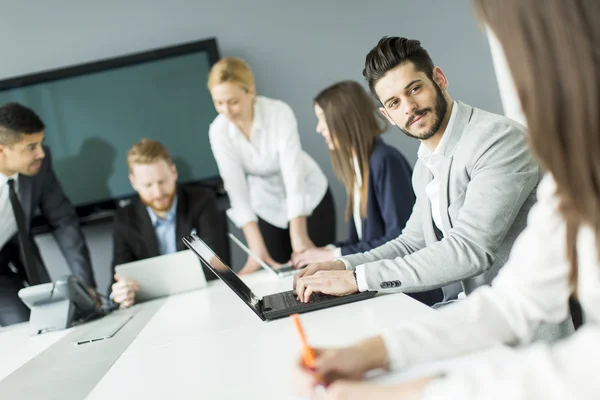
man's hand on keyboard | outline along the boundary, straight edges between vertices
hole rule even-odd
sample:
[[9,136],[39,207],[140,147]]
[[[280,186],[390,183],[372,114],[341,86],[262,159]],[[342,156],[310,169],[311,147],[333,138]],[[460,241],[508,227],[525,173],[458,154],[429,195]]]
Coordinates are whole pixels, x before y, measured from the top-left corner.
[[310,276],[315,274],[319,271],[325,271],[336,270],[345,271],[345,264],[340,259],[335,261],[327,262],[312,264],[310,264],[306,267],[294,275],[293,286],[293,290],[295,294],[297,294],[296,290],[297,283],[300,278]]
[[296,283],[296,292],[299,301],[306,303],[308,302],[312,293],[317,292],[332,295],[342,296],[358,292],[357,284],[352,271],[337,271],[339,270],[329,271],[321,270],[312,275],[304,276],[298,279]]

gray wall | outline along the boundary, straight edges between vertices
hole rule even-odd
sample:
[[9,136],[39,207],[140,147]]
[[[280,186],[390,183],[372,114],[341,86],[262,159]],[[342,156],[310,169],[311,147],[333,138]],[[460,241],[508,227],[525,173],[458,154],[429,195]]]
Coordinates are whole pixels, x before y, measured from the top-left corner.
[[[342,186],[334,177],[323,140],[316,133],[311,100],[319,90],[336,81],[344,79],[362,80],[361,73],[365,55],[382,35],[399,35],[420,39],[438,65],[444,69],[450,81],[450,92],[455,98],[499,114],[502,110],[487,39],[474,17],[468,0],[383,0],[372,2],[354,0],[318,1],[263,0],[256,2],[233,0],[206,1],[196,0],[108,0],[93,3],[70,0],[48,2],[40,0],[14,1],[3,0],[0,24],[3,33],[0,37],[0,46],[3,56],[0,65],[0,79],[209,37],[217,37],[223,56],[238,56],[247,60],[254,69],[259,93],[286,101],[296,112],[303,146],[320,164],[330,180],[338,211],[338,237],[344,237],[345,225],[342,215],[345,198]],[[110,226],[86,228],[101,288],[108,278],[107,268],[110,258]],[[386,135],[388,142],[397,146],[413,164],[416,159],[417,142],[394,130]],[[53,275],[65,272],[64,262],[56,252],[49,237],[39,238]],[[202,126],[195,134],[206,135],[208,130]],[[235,256],[234,263],[242,260]]]

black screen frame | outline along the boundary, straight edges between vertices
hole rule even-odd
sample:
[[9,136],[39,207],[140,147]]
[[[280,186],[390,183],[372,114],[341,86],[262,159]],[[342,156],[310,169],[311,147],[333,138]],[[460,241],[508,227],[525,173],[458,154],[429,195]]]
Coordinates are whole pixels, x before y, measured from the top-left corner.
[[[194,234],[183,237],[182,240],[187,247],[194,252],[204,265],[208,268],[223,282],[262,320],[266,320],[261,308],[262,304],[262,299],[253,293],[250,287],[247,286],[231,268],[230,266],[223,262],[219,256],[196,234]],[[208,249],[215,258],[226,267],[230,270],[230,274],[226,274],[233,279],[231,280],[227,279],[227,277],[211,265],[209,261],[205,259],[195,247],[194,244],[198,244]],[[240,292],[239,288],[243,288],[250,296],[256,299],[255,305],[243,296]]]
[[[10,90],[47,82],[115,69],[202,51],[207,53],[210,66],[214,65],[221,57],[218,46],[217,39],[213,37],[171,46],[158,48],[141,52],[50,70],[0,80],[0,91]],[[115,210],[136,195],[132,189],[131,194],[74,206],[82,224],[104,221],[112,219]],[[218,195],[223,193],[223,186],[220,175],[199,180],[185,181],[178,184],[185,184],[200,185],[215,189]],[[46,220],[41,216],[36,216],[31,224],[35,234],[49,231]]]

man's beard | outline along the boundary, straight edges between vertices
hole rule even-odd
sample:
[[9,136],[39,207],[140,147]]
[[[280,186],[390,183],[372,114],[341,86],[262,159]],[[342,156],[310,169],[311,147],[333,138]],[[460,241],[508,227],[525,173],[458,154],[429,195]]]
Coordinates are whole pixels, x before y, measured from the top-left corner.
[[441,90],[438,85],[434,83],[437,96],[435,108],[435,120],[431,129],[425,133],[420,135],[416,135],[409,132],[408,128],[416,118],[427,112],[432,112],[431,108],[427,108],[415,111],[413,116],[410,117],[406,124],[405,128],[398,127],[403,133],[412,138],[423,140],[427,140],[434,136],[440,128],[447,110],[447,102]]
[[145,199],[140,196],[140,198],[143,204],[149,207],[155,212],[163,212],[169,210],[170,208],[173,204],[176,194],[176,190],[174,190],[171,194],[167,195],[167,202],[164,206],[156,207],[153,202],[154,201],[149,201]]

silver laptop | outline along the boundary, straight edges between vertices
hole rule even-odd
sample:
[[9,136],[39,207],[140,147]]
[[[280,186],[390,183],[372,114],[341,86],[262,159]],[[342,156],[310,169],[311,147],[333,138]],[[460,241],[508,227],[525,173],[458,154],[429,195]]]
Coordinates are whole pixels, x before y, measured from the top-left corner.
[[288,263],[284,264],[278,269],[273,268],[256,255],[243,243],[236,237],[232,233],[228,233],[230,239],[240,247],[244,251],[250,256],[254,258],[259,264],[263,268],[281,278],[292,275],[299,271],[299,269],[295,269],[292,265]]
[[176,294],[205,287],[207,283],[201,264],[196,255],[191,250],[185,250],[171,254],[145,259],[116,266],[115,271],[122,278],[136,280],[139,284],[140,290],[136,295],[136,302],[144,301]]

